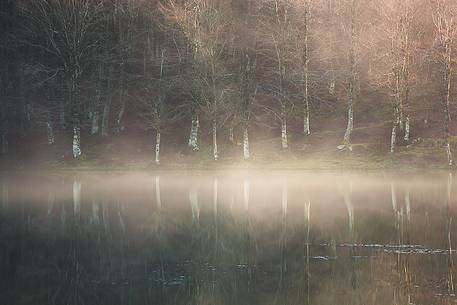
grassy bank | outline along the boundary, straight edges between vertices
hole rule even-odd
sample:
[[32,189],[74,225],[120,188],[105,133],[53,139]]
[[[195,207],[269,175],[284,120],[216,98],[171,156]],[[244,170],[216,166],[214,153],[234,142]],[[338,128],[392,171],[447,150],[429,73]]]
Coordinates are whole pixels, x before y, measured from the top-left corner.
[[[243,160],[242,146],[239,139],[237,143],[228,143],[225,137],[221,137],[219,145],[220,158],[217,162],[212,159],[212,146],[204,136],[200,136],[200,151],[191,153],[185,144],[185,139],[166,141],[162,144],[160,165],[154,164],[155,157],[150,135],[142,138],[133,138],[128,135],[108,137],[88,137],[83,144],[83,157],[74,161],[71,156],[69,137],[63,137],[56,145],[50,146],[43,143],[37,145],[27,153],[0,161],[0,169],[7,169],[92,170],[124,170],[128,171],[173,170],[211,170],[250,169],[267,170],[271,169],[294,170],[416,170],[449,169],[442,141],[434,134],[426,135],[421,129],[408,144],[399,140],[395,153],[389,153],[389,144],[390,122],[354,128],[352,152],[337,150],[342,138],[342,129],[333,129],[316,132],[309,136],[293,133],[289,134],[289,149],[282,150],[280,137],[253,138],[250,144],[251,158],[247,161]],[[457,148],[457,137],[450,139],[455,152]]]
[[[221,157],[219,161],[212,160],[210,149],[204,146],[199,152],[169,152],[163,154],[160,165],[155,164],[153,151],[148,155],[117,157],[110,154],[101,152],[102,147],[94,147],[88,150],[90,154],[84,156],[78,160],[67,159],[55,160],[48,160],[31,164],[19,161],[3,164],[3,168],[32,169],[87,170],[125,170],[129,171],[142,170],[215,170],[245,169],[300,170],[410,170],[433,169],[448,169],[444,149],[431,145],[424,145],[424,143],[431,143],[432,139],[423,139],[422,143],[406,146],[402,146],[393,154],[380,150],[379,145],[372,143],[362,143],[354,144],[352,152],[340,151],[333,145],[314,147],[306,144],[298,145],[292,145],[288,150],[282,150],[274,145],[274,140],[262,142],[252,143],[252,154],[250,160],[246,161],[242,159],[241,147],[226,144],[220,147]],[[97,152],[97,156],[89,156]]]

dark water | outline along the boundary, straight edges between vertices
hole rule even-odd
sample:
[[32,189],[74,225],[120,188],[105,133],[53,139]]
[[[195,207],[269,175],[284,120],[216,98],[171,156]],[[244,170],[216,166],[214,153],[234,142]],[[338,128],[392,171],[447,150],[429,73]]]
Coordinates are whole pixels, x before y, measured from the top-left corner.
[[257,172],[253,173],[217,173],[143,174],[121,173],[99,174],[94,173],[62,174],[37,173],[33,174],[3,174],[0,180],[0,304],[250,304],[457,304],[455,293],[457,271],[455,266],[457,239],[457,180],[447,173],[420,175],[367,174],[361,175]]

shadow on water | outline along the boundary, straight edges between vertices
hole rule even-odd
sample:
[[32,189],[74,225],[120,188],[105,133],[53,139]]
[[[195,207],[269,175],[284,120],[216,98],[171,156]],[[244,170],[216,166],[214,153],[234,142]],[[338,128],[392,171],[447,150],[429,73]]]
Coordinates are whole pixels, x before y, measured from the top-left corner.
[[0,177],[0,304],[251,304],[456,304],[455,263],[457,236],[455,220],[457,208],[456,182],[452,174],[439,173],[426,176],[314,174],[306,173],[251,173],[164,174],[156,175],[126,173],[94,174],[8,174]]

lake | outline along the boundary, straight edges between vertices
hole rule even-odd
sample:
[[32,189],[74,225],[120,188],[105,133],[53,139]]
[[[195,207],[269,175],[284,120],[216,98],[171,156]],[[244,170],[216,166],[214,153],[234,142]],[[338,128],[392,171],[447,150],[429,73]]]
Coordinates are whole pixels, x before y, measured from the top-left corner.
[[233,304],[380,304],[457,304],[456,290],[457,204],[457,178],[446,172],[422,174],[276,172],[261,171],[235,172],[160,173],[80,172],[3,173],[0,177],[0,304]]

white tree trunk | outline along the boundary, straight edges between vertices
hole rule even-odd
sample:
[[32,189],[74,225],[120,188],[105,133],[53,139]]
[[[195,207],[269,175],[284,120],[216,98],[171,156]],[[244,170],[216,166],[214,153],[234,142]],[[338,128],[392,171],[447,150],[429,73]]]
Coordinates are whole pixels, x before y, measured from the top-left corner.
[[111,109],[110,104],[111,104],[110,97],[107,98],[110,100],[106,101],[105,102],[103,111],[102,124],[102,128],[101,132],[102,136],[108,136],[109,131],[109,123],[110,107]]
[[124,128],[122,121],[125,111],[125,101],[122,97],[121,105],[118,116],[116,122],[116,132],[121,132],[125,129]]
[[343,141],[344,147],[350,151],[352,151],[351,138],[353,129],[354,121],[354,114],[353,110],[354,106],[354,101],[357,82],[357,74],[356,51],[356,10],[355,8],[357,4],[357,0],[352,0],[351,7],[351,36],[349,57],[350,65],[350,69],[348,89],[347,122],[347,126]]
[[218,154],[217,137],[217,124],[214,120],[213,123],[212,129],[213,141],[213,156],[215,161],[219,160],[218,159]]
[[406,116],[405,125],[405,129],[404,140],[405,142],[409,142],[410,138],[410,120],[409,116]]
[[334,96],[333,95],[335,94],[335,90],[336,84],[334,80],[331,80],[329,84],[328,90],[330,95]]
[[232,124],[229,129],[229,139],[230,143],[235,144],[234,135],[234,129],[233,124]]
[[52,123],[48,120],[46,124],[47,130],[47,134],[48,144],[51,145],[55,144],[55,136],[53,128]]
[[155,152],[155,161],[158,166],[160,163],[160,147],[161,135],[160,131],[157,131],[156,134]]
[[394,153],[395,149],[396,141],[396,132],[398,124],[399,123],[395,122],[392,127],[391,138],[390,153]]
[[92,118],[91,131],[91,135],[94,135],[98,133],[99,131],[99,113],[100,112],[96,111],[92,113]]
[[310,58],[309,53],[309,46],[308,42],[309,38],[309,25],[310,5],[309,1],[305,0],[304,5],[304,38],[303,37],[304,43],[303,55],[304,65],[303,69],[304,91],[304,119],[303,123],[304,131],[304,135],[310,135],[311,132],[310,127],[310,118],[309,95],[309,62]]
[[198,115],[193,115],[192,118],[192,122],[190,134],[189,138],[188,145],[193,151],[197,151],[199,150],[198,141],[199,124],[199,120]]
[[351,137],[353,129],[353,106],[352,93],[350,93],[349,101],[348,106],[348,118],[346,131],[344,137],[344,143],[350,150],[351,144]]
[[250,158],[250,154],[249,141],[248,129],[246,126],[244,130],[243,143],[243,154],[244,160],[248,160]]
[[446,146],[446,151],[448,160],[448,164],[450,167],[453,166],[453,159],[450,143],[447,143]]
[[80,157],[81,155],[81,146],[80,148],[81,140],[80,127],[76,125],[75,125],[73,129],[73,147],[72,151],[73,153],[73,157],[76,159]]
[[304,123],[304,133],[305,135],[309,135],[311,134],[310,125],[310,115],[309,110],[308,108],[305,112]]
[[283,149],[287,149],[288,147],[287,127],[287,124],[285,119],[282,120],[281,129],[281,141],[282,147]]

